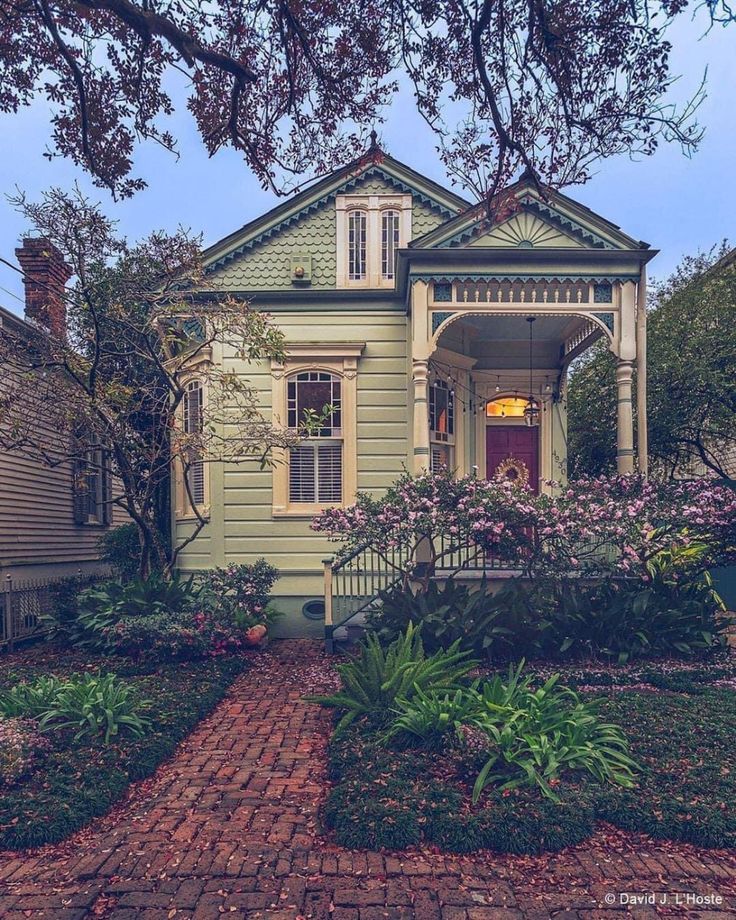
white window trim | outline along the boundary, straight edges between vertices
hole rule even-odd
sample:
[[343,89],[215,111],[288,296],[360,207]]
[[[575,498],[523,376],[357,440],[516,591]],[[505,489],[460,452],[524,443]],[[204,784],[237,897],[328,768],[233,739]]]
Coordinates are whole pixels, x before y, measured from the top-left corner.
[[355,501],[357,490],[357,380],[358,361],[366,343],[300,343],[287,345],[285,360],[271,362],[273,420],[274,426],[287,427],[288,414],[287,397],[287,380],[296,373],[312,370],[335,374],[341,378],[342,446],[342,503],[294,503],[289,500],[289,466],[288,449],[274,449],[272,475],[272,517],[311,517],[325,508],[347,506]]
[[[95,526],[103,526],[105,514],[104,510],[105,492],[104,479],[106,472],[105,455],[100,445],[96,444],[88,448],[85,453],[85,475],[87,479],[87,494],[86,525]],[[94,492],[96,513],[91,513],[89,506],[91,497]],[[94,490],[90,485],[90,476],[94,476]]]
[[[198,520],[197,516],[189,501],[184,481],[184,465],[180,457],[175,457],[176,470],[175,481],[175,516],[177,521]],[[196,505],[196,511],[203,517],[209,519],[210,515],[210,468],[206,457],[203,457],[203,502]],[[196,382],[200,384],[202,395],[202,412],[204,412],[207,405],[208,394],[206,381],[194,374],[181,383],[185,390],[191,383]],[[183,433],[186,396],[182,399],[179,409],[179,424]]]
[[[384,278],[382,272],[382,211],[393,210],[399,212],[399,248],[407,246],[412,237],[412,195],[336,195],[336,239],[337,271],[336,284],[338,288],[375,289],[393,289],[395,285],[395,278]],[[349,275],[348,215],[351,210],[365,210],[367,214],[367,269],[365,278],[352,280]]]

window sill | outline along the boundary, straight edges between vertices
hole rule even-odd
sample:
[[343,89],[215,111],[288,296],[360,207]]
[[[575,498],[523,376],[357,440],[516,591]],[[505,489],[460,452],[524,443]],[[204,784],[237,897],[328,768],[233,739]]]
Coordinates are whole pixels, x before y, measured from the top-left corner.
[[279,509],[272,509],[272,518],[277,519],[279,518],[310,519],[324,511],[332,509],[345,507],[344,505],[328,504],[323,505],[317,505],[306,507]]
[[[183,513],[176,513],[175,520],[178,523],[199,523],[199,518],[194,514],[187,512]],[[208,507],[207,509],[202,509],[200,513],[205,522],[210,522],[210,511]]]

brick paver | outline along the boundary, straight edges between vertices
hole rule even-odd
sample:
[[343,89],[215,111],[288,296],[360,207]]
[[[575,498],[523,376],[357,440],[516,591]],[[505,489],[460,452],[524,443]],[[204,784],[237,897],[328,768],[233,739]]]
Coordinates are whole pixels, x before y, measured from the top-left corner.
[[[204,721],[153,779],[140,784],[112,814],[66,843],[29,854],[0,854],[0,917],[69,920],[86,917],[134,920],[234,918],[286,920],[539,920],[550,917],[580,920],[625,917],[696,916],[703,920],[736,917],[736,856],[730,852],[701,850],[685,845],[659,845],[645,837],[603,827],[587,844],[543,857],[515,857],[484,853],[459,858],[428,851],[400,854],[345,851],[319,835],[318,810],[325,788],[324,761],[330,714],[301,700],[324,672],[319,643],[300,641],[281,642],[234,685],[228,698]],[[623,905],[625,893],[668,903]],[[688,903],[687,895],[713,899],[710,903]]]

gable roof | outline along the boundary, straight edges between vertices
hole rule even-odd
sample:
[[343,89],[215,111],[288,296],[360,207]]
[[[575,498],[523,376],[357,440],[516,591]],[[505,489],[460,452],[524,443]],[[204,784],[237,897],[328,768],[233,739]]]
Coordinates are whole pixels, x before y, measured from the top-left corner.
[[203,255],[205,270],[210,271],[223,265],[307,214],[317,210],[340,193],[355,191],[371,177],[381,177],[402,193],[410,193],[448,219],[468,210],[471,203],[373,146],[367,153],[305,189],[206,249]]
[[[563,194],[547,188],[543,196],[538,190],[531,176],[525,174],[516,182],[495,196],[494,201],[501,215],[494,220],[488,220],[486,203],[473,205],[457,216],[409,244],[411,249],[436,249],[456,248],[473,245],[473,241],[493,233],[522,213],[530,214],[557,231],[573,243],[584,248],[620,251],[649,249],[649,244],[634,239],[626,234],[615,224]],[[519,244],[511,242],[510,247]]]

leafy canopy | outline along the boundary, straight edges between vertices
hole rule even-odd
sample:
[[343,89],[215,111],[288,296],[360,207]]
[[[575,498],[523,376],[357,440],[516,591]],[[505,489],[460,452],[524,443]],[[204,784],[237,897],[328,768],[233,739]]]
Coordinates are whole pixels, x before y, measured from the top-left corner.
[[[667,28],[678,17],[694,13],[687,0],[430,0],[384,0],[380,1],[282,0],[268,5],[252,0],[56,0],[0,0],[0,112],[15,112],[41,96],[49,103],[52,154],[69,157],[89,170],[98,183],[123,197],[145,185],[133,172],[133,152],[140,140],[152,140],[173,151],[177,140],[164,123],[182,94],[210,156],[227,145],[240,151],[263,185],[281,190],[284,175],[317,174],[354,158],[362,138],[359,126],[378,122],[403,77],[412,87],[418,111],[436,133],[448,170],[482,199],[501,187],[522,167],[555,187],[585,181],[595,161],[621,152],[651,154],[661,140],[674,141],[690,151],[701,136],[693,116],[702,92],[680,110],[668,102],[667,91],[673,79]],[[706,21],[728,22],[734,15],[725,1],[704,3]]]
[[[660,473],[685,478],[704,469],[722,479],[736,476],[736,257],[725,244],[709,253],[686,258],[670,278],[653,288],[649,305],[648,328],[648,422],[650,458]],[[601,343],[573,372],[570,378],[568,404],[570,459],[572,475],[598,475],[615,469],[615,421],[616,407],[615,358]]]

